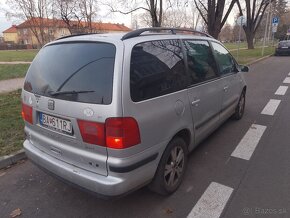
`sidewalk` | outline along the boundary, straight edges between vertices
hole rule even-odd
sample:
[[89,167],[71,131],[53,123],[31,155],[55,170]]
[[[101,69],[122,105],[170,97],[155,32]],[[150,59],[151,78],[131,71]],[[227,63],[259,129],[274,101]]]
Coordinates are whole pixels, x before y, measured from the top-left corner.
[[5,64],[6,66],[6,64],[10,65],[21,64],[31,64],[31,62],[19,61],[14,61],[12,62],[0,62],[0,64]]
[[24,83],[24,78],[16,78],[14,79],[4,80],[0,81],[0,94],[3,93],[12,91],[22,88]]

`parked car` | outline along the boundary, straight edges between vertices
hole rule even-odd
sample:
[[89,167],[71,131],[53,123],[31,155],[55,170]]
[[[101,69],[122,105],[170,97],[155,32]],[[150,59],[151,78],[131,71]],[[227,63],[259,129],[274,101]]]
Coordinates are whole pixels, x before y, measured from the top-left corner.
[[284,40],[279,42],[277,47],[275,53],[276,56],[283,55],[290,55],[290,40]]
[[29,68],[22,93],[22,114],[25,121],[26,138],[24,145],[27,156],[37,165],[63,180],[103,196],[120,196],[148,184],[151,189],[164,195],[173,193],[180,185],[184,176],[189,153],[204,139],[230,117],[240,120],[244,114],[246,91],[246,84],[242,72],[248,71],[248,67],[239,65],[225,47],[218,41],[204,33],[186,29],[156,28],[146,28],[133,31],[126,34],[99,34],[65,37],[45,45],[39,52]]

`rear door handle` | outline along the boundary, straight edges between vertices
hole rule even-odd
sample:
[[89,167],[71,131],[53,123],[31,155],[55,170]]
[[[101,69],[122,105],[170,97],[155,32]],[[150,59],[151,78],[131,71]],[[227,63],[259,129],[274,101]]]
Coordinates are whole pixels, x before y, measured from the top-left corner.
[[197,106],[198,106],[198,104],[200,101],[200,99],[197,99],[193,101],[192,100],[191,104]]
[[228,86],[224,86],[223,90],[224,90],[226,93],[229,87],[230,86]]

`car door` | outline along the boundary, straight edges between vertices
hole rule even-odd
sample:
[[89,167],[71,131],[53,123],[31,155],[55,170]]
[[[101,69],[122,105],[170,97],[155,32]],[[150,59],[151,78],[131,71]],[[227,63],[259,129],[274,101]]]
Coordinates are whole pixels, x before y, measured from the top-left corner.
[[227,49],[226,49],[220,44],[216,42],[211,42],[213,50],[213,53],[216,60],[218,66],[219,72],[222,82],[223,96],[221,112],[220,116],[221,120],[221,121],[226,119],[233,114],[238,103],[239,98],[241,94],[242,85],[241,87],[242,80],[237,73],[237,69],[235,61]]
[[191,108],[192,116],[195,133],[195,144],[197,144],[209,134],[218,126],[219,120],[219,114],[221,109],[222,93],[222,85],[218,76],[216,65],[210,46],[208,41],[202,40],[184,40],[184,45],[186,54],[187,64],[187,70],[189,74],[191,84],[188,90],[189,104],[190,102]]

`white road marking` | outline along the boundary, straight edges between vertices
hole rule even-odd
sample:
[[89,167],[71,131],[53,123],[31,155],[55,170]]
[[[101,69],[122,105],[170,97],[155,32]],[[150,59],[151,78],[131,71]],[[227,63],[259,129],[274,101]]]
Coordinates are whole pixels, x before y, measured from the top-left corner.
[[223,185],[218,183],[212,182],[203,194],[191,211],[187,217],[188,218],[219,218],[233,191],[233,188],[226,186]]
[[239,158],[246,160],[250,160],[250,159],[264,132],[266,128],[266,126],[264,126],[256,124],[252,124],[252,125],[250,128],[241,140],[234,151],[232,152],[231,156]]
[[279,105],[281,101],[281,100],[274,99],[270,99],[269,101],[262,111],[261,114],[270,115],[274,115],[275,112]]
[[288,88],[288,86],[279,86],[279,87],[275,93],[275,95],[285,95],[286,92]]
[[290,77],[286,77],[283,82],[284,83],[288,83],[289,85],[290,81]]

